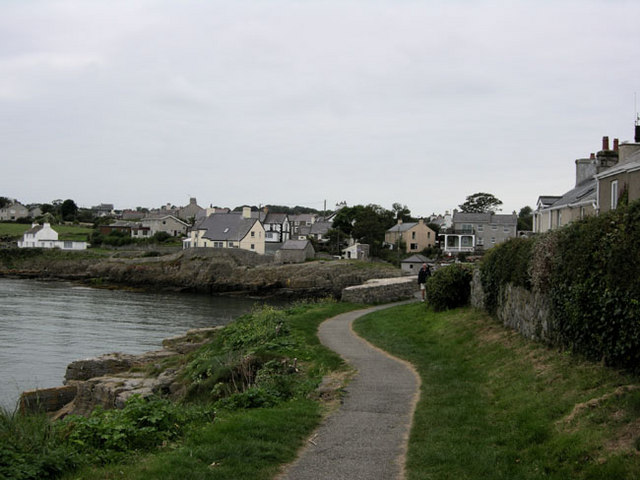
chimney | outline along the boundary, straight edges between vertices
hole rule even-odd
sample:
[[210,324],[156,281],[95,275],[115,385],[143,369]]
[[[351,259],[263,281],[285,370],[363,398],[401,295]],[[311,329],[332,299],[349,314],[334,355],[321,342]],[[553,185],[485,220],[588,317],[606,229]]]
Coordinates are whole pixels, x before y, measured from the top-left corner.
[[614,138],[613,143],[613,151],[617,152],[619,149],[619,140],[618,138]]
[[244,206],[242,212],[242,217],[245,218],[251,218],[251,207]]
[[603,136],[602,141],[602,151],[608,151],[609,149],[609,137],[607,136]]

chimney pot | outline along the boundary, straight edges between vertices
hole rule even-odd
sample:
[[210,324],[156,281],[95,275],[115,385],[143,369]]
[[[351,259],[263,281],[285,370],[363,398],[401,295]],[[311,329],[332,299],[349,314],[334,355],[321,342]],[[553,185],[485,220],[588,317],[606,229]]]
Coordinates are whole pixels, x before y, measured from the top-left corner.
[[595,153],[591,153],[590,155],[590,159],[593,160],[595,160],[596,156]]
[[608,151],[609,149],[609,137],[607,136],[603,136],[602,141],[602,150],[604,151]]

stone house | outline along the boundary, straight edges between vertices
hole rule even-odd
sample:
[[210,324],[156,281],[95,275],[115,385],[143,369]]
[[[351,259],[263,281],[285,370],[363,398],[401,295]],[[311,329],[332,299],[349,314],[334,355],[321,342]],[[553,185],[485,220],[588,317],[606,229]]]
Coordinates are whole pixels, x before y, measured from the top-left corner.
[[184,221],[189,221],[192,219],[196,219],[201,216],[205,209],[199,206],[198,206],[196,198],[192,197],[188,205],[177,209],[177,217]]
[[20,218],[25,218],[30,217],[30,213],[28,208],[17,201],[13,201],[14,202],[10,204],[0,209],[0,221],[14,221]]
[[275,254],[275,263],[302,263],[308,260],[315,258],[315,249],[309,240],[293,240],[289,239],[282,246]]
[[53,229],[49,223],[44,223],[43,225],[33,224],[31,228],[24,233],[22,239],[18,243],[18,248],[45,248],[49,249],[56,248],[64,250],[85,250],[87,247],[87,242],[69,241],[59,241],[57,232]]
[[290,215],[289,218],[291,226],[291,239],[306,239],[310,232],[310,228],[316,220],[316,216],[312,214],[299,214],[295,215]]
[[259,219],[252,217],[250,207],[245,207],[242,212],[221,213],[213,214],[192,227],[189,240],[183,243],[184,248],[196,248],[200,247],[211,248],[237,248],[255,252],[261,255],[265,255],[265,231]]
[[385,244],[392,249],[398,248],[404,241],[406,253],[414,253],[419,252],[429,247],[434,247],[436,240],[436,233],[425,223],[422,218],[417,222],[404,222],[399,219],[397,224],[389,229],[385,233]]
[[635,143],[623,143],[618,146],[618,164],[601,173],[594,175],[598,186],[596,191],[598,210],[600,212],[606,212],[616,208],[621,197],[624,195],[629,202],[640,199],[640,125],[636,125],[635,130]]
[[467,213],[454,210],[453,219],[453,227],[443,231],[440,235],[444,253],[451,253],[472,252],[476,250],[486,250],[509,239],[517,237],[517,223],[518,217],[515,211],[511,214],[477,213]]

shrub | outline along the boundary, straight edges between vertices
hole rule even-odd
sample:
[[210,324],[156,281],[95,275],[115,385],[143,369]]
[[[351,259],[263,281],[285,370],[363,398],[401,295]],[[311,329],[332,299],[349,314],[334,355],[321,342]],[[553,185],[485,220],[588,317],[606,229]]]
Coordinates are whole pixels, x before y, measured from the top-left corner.
[[470,284],[472,276],[472,271],[470,266],[462,264],[455,264],[437,270],[428,280],[426,284],[426,292],[427,300],[434,309],[438,311],[460,307],[468,304],[470,296]]
[[508,283],[530,289],[531,282],[529,273],[532,247],[534,243],[533,239],[515,238],[494,247],[488,251],[481,263],[481,275],[483,288],[485,292],[485,306],[490,313],[495,313],[497,308],[501,289]]

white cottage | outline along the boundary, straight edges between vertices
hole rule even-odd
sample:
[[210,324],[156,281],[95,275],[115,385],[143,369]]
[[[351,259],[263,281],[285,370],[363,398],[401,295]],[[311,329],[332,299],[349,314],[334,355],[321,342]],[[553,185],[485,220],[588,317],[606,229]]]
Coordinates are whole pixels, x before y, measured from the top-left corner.
[[85,250],[87,247],[87,242],[63,241],[58,241],[58,233],[52,229],[49,223],[44,223],[43,225],[33,224],[31,228],[24,233],[22,239],[18,243],[18,248],[58,248],[64,250]]

